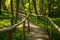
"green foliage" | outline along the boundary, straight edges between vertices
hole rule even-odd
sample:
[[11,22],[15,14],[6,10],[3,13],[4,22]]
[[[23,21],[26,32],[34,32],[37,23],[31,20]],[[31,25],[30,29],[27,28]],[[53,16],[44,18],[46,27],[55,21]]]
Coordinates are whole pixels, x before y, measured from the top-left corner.
[[[42,9],[41,8],[43,7],[43,11],[45,11],[45,9],[48,10],[48,4],[49,4],[48,0],[43,0],[43,2],[42,2],[42,0],[36,0],[36,8],[37,8],[37,12],[38,12],[38,14],[41,14]],[[60,4],[60,1],[59,0],[51,0],[52,5],[54,3],[54,7],[55,9],[54,9],[54,13],[52,13],[54,17],[57,17],[58,16],[59,17],[60,14],[60,5],[59,4]],[[29,3],[28,0],[21,0],[19,1],[19,5],[20,5],[19,9],[21,9],[21,10],[25,10],[26,12],[29,12]],[[2,8],[5,8],[10,11],[10,0],[4,0],[4,1],[2,1]],[[32,13],[36,13],[34,12],[33,3],[32,0],[30,0],[30,9],[31,9]],[[14,7],[14,10],[16,10],[16,0],[13,0],[13,7]],[[50,13],[49,15],[53,16]],[[23,9],[22,7],[24,7]],[[42,3],[43,3],[43,6]],[[23,3],[22,2],[23,1]],[[53,7],[51,6],[51,7]],[[24,5],[24,6],[23,6]],[[55,7],[56,7],[56,8]],[[14,12],[15,12],[15,11]]]
[[4,11],[2,11],[2,15],[0,15],[0,29],[2,29],[2,28],[11,26],[10,20],[11,18],[11,13]]

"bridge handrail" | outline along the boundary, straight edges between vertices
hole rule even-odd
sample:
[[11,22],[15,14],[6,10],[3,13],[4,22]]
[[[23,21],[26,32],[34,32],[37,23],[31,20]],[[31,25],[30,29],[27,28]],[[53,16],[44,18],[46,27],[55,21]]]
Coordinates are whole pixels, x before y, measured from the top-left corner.
[[54,23],[50,17],[46,16],[45,16],[55,28],[60,32],[60,27]]
[[41,16],[47,18],[50,23],[60,32],[60,27],[54,23],[50,17],[42,15],[37,15],[31,14],[34,16]]
[[[46,27],[47,28],[47,32],[48,32],[48,20],[50,22],[50,37],[49,38],[50,40],[53,40],[52,33],[54,31],[52,29],[53,26],[58,31],[58,40],[60,40],[60,27],[53,22],[52,19],[49,17],[44,15],[33,15],[33,16],[41,16],[41,17],[44,17],[44,20],[47,19],[47,21],[46,22],[44,21],[44,29]],[[45,23],[47,23],[47,24],[45,24]],[[45,25],[47,25],[45,26]],[[47,27],[46,26],[47,26]]]
[[[60,30],[59,26],[54,23],[50,17],[42,15],[38,15],[32,14],[30,15],[37,16],[42,16],[48,19],[53,26],[57,29],[58,29],[59,32]],[[26,14],[26,13],[22,11],[18,11],[25,14]]]
[[49,20],[46,20],[50,22],[50,27],[51,25],[50,30],[50,40],[52,40],[53,39],[52,34],[53,30],[52,32],[52,27],[56,27],[55,28],[58,32],[58,40],[60,40],[60,27],[54,23],[50,17],[46,16],[43,16]]
[[16,24],[15,24],[10,27],[6,28],[0,30],[0,33],[5,32],[11,30],[15,28],[22,23],[28,18],[29,14],[26,14],[28,15],[24,18],[23,19],[22,21]]
[[[30,15],[37,16],[42,16],[48,19],[53,26],[59,31],[60,31],[60,27],[54,23],[50,17],[42,15],[38,15],[32,14]],[[18,11],[25,14],[26,14],[26,13],[22,11]]]

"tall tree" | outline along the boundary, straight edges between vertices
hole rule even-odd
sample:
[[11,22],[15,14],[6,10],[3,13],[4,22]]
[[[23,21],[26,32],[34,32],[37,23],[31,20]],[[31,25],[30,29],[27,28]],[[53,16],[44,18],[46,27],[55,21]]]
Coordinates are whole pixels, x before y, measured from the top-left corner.
[[32,0],[34,7],[34,8],[36,15],[38,15],[37,10],[36,4],[36,0]]
[[43,15],[43,4],[44,0],[41,0],[41,12]]
[[48,15],[50,16],[54,16],[54,2],[56,1],[52,0],[48,0],[48,8],[49,12]]
[[36,16],[36,25],[38,25],[38,21],[37,23],[38,19],[38,15],[37,17],[38,14],[36,4],[36,0],[32,0],[34,7],[35,12]]
[[30,0],[28,0],[29,4],[29,12],[31,13],[30,2]]
[[21,1],[22,3],[23,11],[25,11],[25,8],[24,4],[25,4],[23,0]]

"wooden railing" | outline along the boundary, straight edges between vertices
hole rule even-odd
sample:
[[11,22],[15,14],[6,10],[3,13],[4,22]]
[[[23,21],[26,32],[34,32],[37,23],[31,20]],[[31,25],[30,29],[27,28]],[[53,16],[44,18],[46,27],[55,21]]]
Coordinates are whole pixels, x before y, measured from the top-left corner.
[[[47,19],[46,23],[47,23],[46,25],[48,25],[48,21],[49,21],[50,25],[50,40],[53,40],[53,36],[52,38],[53,34],[52,36],[53,29],[52,31],[53,26],[58,32],[58,40],[60,40],[60,27],[54,23],[50,17],[46,16],[44,16],[46,20]],[[48,26],[46,27],[48,28]]]
[[[58,38],[56,39],[60,40],[60,27],[54,23],[50,17],[43,15],[38,15],[30,14],[34,16],[38,16],[42,17],[40,16],[44,17],[44,30],[45,28],[48,33],[48,26],[50,30],[49,35],[50,33],[49,40],[53,40],[53,34],[52,36],[53,30],[52,31],[53,27],[57,30],[58,34]],[[50,24],[50,26],[48,25]],[[37,20],[36,19],[36,21],[37,21]],[[49,21],[49,24],[48,23]]]
[[28,31],[30,31],[29,26],[29,15],[30,14],[26,15],[26,17],[22,19],[22,21],[11,26],[12,27],[5,28],[0,30],[0,33],[8,32],[8,36],[9,34],[8,39],[8,40],[12,40],[12,32],[18,25],[23,24],[23,31],[22,35],[23,33],[22,37],[23,36],[22,40],[26,40],[25,37],[25,21],[28,20]]
[[[52,36],[53,30],[52,31],[53,27],[57,30],[58,34],[58,35],[57,39],[60,40],[60,27],[54,23],[50,17],[43,15],[38,15],[36,16],[41,16],[44,17],[44,30],[45,28],[48,33],[48,26],[50,30],[49,35],[50,33],[49,40],[53,40],[53,34]],[[48,21],[50,23],[50,27],[48,23]],[[37,15],[33,15],[35,16]]]
[[[52,33],[53,32],[52,27],[54,27],[58,32],[58,40],[60,40],[60,27],[54,23],[50,17],[43,15],[42,15],[30,14],[31,15],[36,16],[40,16],[44,17],[44,29],[46,29],[48,33],[48,21],[50,24],[50,28],[49,26],[50,30],[50,40],[53,40]],[[24,12],[20,11],[19,12],[27,14]],[[38,20],[37,18],[36,22]],[[36,24],[38,24],[37,22]]]

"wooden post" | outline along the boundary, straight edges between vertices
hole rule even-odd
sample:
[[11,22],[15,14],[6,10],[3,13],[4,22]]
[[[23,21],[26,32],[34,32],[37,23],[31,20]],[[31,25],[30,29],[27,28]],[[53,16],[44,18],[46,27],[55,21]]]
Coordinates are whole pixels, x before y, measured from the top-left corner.
[[30,28],[29,21],[29,16],[28,18],[28,32],[30,32]]
[[48,20],[49,19],[45,18],[45,28],[48,33]]
[[47,21],[47,20],[44,16],[44,29],[48,30],[47,29],[47,24],[48,26]]
[[38,27],[38,16],[36,16],[36,24]]
[[45,28],[45,16],[44,18],[44,30]]
[[58,31],[58,40],[60,40],[60,31]]
[[8,40],[12,40],[12,31],[11,30],[8,32],[9,36]]
[[25,20],[23,23],[23,29],[22,40],[26,40],[25,35]]
[[[46,29],[46,17],[44,17],[44,29]],[[46,16],[46,9],[43,15]]]
[[45,18],[45,28],[48,33],[48,18]]
[[51,28],[50,26],[50,40],[53,40],[52,35],[52,24],[50,24]]
[[48,18],[47,21],[47,26],[46,24],[47,28],[47,33],[48,31]]
[[[43,11],[44,19],[44,29],[46,29],[46,24],[47,26],[46,21],[47,21],[45,15],[46,17],[46,8],[43,8],[45,9],[41,11]],[[43,2],[43,0],[41,1]],[[42,4],[43,7],[43,3]]]

